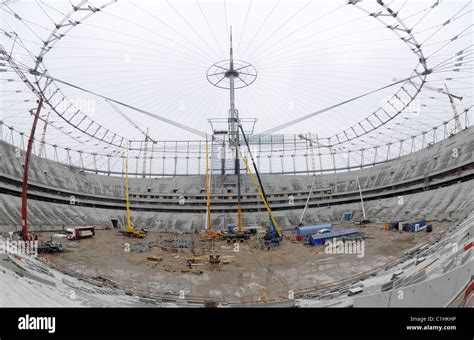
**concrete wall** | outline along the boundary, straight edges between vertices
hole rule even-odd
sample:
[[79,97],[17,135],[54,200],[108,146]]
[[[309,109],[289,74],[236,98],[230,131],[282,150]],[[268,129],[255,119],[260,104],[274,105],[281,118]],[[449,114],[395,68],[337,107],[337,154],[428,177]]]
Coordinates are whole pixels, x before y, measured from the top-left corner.
[[[469,261],[465,262],[462,266],[456,268],[436,278],[405,287],[377,294],[361,297],[355,300],[354,307],[435,307],[446,306],[460,291],[470,281],[474,271],[474,259],[471,257]],[[403,299],[398,297],[403,295]]]
[[[389,219],[403,220],[421,216],[431,219],[461,219],[474,209],[474,179],[457,184],[455,176],[464,176],[473,169],[466,169],[444,176],[451,180],[448,186],[422,192],[424,184],[408,183],[408,189],[419,188],[417,193],[403,194],[403,201],[400,205],[396,191],[389,191],[396,182],[411,181],[462,166],[474,166],[474,128],[472,127],[448,139],[416,153],[377,167],[352,172],[324,175],[317,181],[319,185],[336,191],[347,198],[314,196],[311,201],[313,205],[308,211],[304,223],[311,223],[340,221],[343,211],[352,211],[356,219],[361,219],[361,207],[354,177],[359,176],[363,190],[375,189],[373,193],[364,193],[366,211],[369,219],[384,222]],[[98,227],[110,225],[113,217],[123,222],[125,218],[125,199],[124,178],[103,176],[88,173],[33,156],[31,165],[30,184],[49,189],[48,193],[30,188],[29,193],[38,196],[29,199],[29,221],[32,228],[61,228],[65,225],[94,225]],[[158,229],[192,230],[203,228],[205,219],[205,201],[196,196],[204,197],[204,176],[190,176],[177,178],[153,179],[131,179],[131,193],[141,193],[150,191],[149,195],[158,195],[157,199],[132,199],[132,217],[136,224]],[[278,194],[283,197],[269,198],[276,209],[275,213],[282,226],[294,227],[299,221],[313,176],[266,175],[264,179],[266,192],[270,196]],[[0,141],[0,191],[0,224],[17,228],[21,225],[20,214],[21,203],[18,195],[21,191],[22,159],[11,145]],[[235,193],[230,192],[218,199],[227,206],[213,213],[213,225],[236,223],[235,204]],[[213,176],[213,195],[235,190],[235,176]],[[268,223],[268,218],[261,201],[255,210],[244,214],[245,225]],[[186,212],[187,206],[181,207],[176,200],[165,207],[166,199],[159,195],[177,197],[184,195],[193,195],[198,212]],[[257,195],[248,177],[244,176],[243,204],[249,199],[245,193]],[[74,205],[68,203],[69,195],[91,195]],[[288,193],[294,193],[299,202],[292,206],[288,204]],[[41,201],[37,198],[51,198],[62,200],[62,204]],[[460,148],[459,157],[453,157],[452,148]],[[109,201],[107,208],[103,207],[103,200]]]
[[[431,219],[437,219],[442,220],[448,218],[457,220],[465,217],[467,213],[474,210],[474,199],[471,194],[474,190],[474,180],[433,190],[404,196],[404,204],[399,205],[397,197],[365,202],[366,214],[370,220],[384,222],[391,216],[395,219],[410,219],[421,215]],[[125,209],[110,209],[90,208],[30,200],[28,202],[29,222],[32,228],[60,229],[65,225],[93,225],[99,227],[111,226],[111,219],[118,219],[122,226],[125,222]],[[138,212],[132,211],[132,219],[136,225],[145,225],[154,230],[183,230],[188,231],[203,228],[205,223],[205,213]],[[344,211],[353,211],[356,218],[361,218],[361,206],[360,202],[355,203],[308,209],[304,223],[310,224],[340,221]],[[7,225],[19,230],[21,223],[21,201],[19,197],[4,194],[0,194],[0,225]],[[295,227],[298,223],[303,209],[284,211],[275,211],[276,218],[281,225],[287,227]],[[268,223],[268,217],[265,211],[244,214],[244,222],[247,226]],[[213,225],[235,224],[237,219],[235,213],[212,213]]]
[[[361,170],[342,173],[322,175],[319,181],[322,186],[331,188],[336,192],[357,192],[356,176],[358,176],[362,188],[375,188],[417,178],[422,179],[428,175],[464,164],[472,164],[474,157],[474,127],[471,127],[448,139],[417,152],[375,167]],[[32,156],[29,178],[32,183],[75,192],[96,195],[125,197],[124,178],[91,174],[82,172],[76,169],[44,159]],[[130,193],[144,193],[167,194],[185,194],[189,195],[198,194],[205,189],[205,181],[204,176],[182,176],[184,177],[147,179],[137,178],[130,178]],[[312,176],[270,175],[263,175],[262,177],[266,190],[270,193],[283,193],[303,191],[307,193],[313,180]],[[4,142],[0,142],[0,173],[14,178],[21,179],[24,153],[21,151],[21,158],[16,156],[15,148]],[[222,176],[214,175],[212,180],[213,194],[228,194],[228,188],[235,194],[236,177],[231,175]],[[256,194],[255,189],[249,176],[243,176],[242,192]],[[452,148],[459,148],[459,157],[453,157]]]

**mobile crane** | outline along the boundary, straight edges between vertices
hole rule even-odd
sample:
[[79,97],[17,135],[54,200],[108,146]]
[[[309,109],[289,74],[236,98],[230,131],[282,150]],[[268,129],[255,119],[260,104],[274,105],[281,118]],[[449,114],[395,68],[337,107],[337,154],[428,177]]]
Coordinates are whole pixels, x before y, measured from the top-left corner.
[[[455,99],[462,101],[464,97],[456,95],[449,90],[446,84],[444,84],[444,89],[442,88],[436,88],[425,84],[424,87],[425,88],[429,90],[447,95],[453,112],[454,124],[454,128],[451,130],[450,135],[453,135],[462,130],[462,127],[459,114],[458,113],[454,100]],[[392,80],[397,81],[396,77]]]
[[120,235],[121,234],[125,236],[137,238],[145,238],[146,236],[146,232],[144,228],[140,229],[138,229],[134,227],[131,221],[130,206],[129,193],[129,189],[128,166],[128,148],[127,146],[126,153],[125,171],[126,185],[126,203],[127,221],[127,225],[124,229],[120,231]]
[[249,173],[254,184],[257,189],[264,204],[266,209],[269,216],[269,226],[266,231],[265,235],[263,239],[263,245],[268,251],[271,247],[278,246],[282,242],[283,238],[281,231],[268,203],[262,182],[256,165],[245,133],[241,125],[238,125],[241,131],[251,159],[253,167],[255,171],[256,179],[253,174],[246,159],[240,150],[239,151],[240,158],[242,159]]

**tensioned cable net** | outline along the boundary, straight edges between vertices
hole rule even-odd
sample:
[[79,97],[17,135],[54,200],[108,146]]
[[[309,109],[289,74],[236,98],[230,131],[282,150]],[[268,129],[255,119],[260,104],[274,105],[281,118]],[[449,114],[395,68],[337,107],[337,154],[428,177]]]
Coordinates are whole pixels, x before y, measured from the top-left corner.
[[234,67],[241,73],[236,77],[235,104],[261,171],[269,173],[302,174],[317,172],[344,171],[373,165],[417,151],[461,131],[472,123],[472,83],[473,33],[471,1],[213,1],[34,1],[1,1],[0,105],[1,139],[21,149],[25,148],[38,98],[30,86],[37,88],[44,102],[33,150],[36,155],[89,171],[120,176],[123,172],[125,149],[130,148],[130,170],[134,175],[147,177],[204,174],[206,137],[211,145],[212,171],[220,174],[223,154],[233,155],[224,130],[228,129],[229,97],[225,66],[229,61],[230,35],[232,29]]

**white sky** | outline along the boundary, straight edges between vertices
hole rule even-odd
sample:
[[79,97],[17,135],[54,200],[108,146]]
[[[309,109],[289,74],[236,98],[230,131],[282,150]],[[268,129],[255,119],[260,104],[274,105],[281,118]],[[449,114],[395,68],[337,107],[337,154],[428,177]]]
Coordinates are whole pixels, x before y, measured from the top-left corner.
[[[241,117],[258,118],[256,130],[261,131],[369,91],[409,76],[418,63],[414,53],[393,32],[365,13],[343,1],[246,0],[230,1],[120,1],[95,14],[72,30],[46,55],[44,63],[52,76],[209,133],[208,118],[227,118],[229,105],[228,91],[210,86],[205,76],[207,69],[214,63],[228,58],[228,29],[232,25],[236,58],[251,63],[257,69],[258,78],[251,86],[237,91],[236,104]],[[436,27],[466,6],[467,1],[445,1],[425,17],[422,11],[435,1],[392,1],[390,7],[399,10],[410,26],[422,19],[413,29],[428,56],[454,36],[470,26],[468,33],[433,56],[433,64],[472,44],[472,12],[465,15],[439,31]],[[17,1],[2,10],[2,30],[18,33],[29,50],[36,54],[53,27],[70,8],[69,1]],[[328,137],[368,116],[395,92],[396,87],[376,93],[286,129],[280,133],[316,133],[322,137]],[[62,91],[99,123],[128,138],[142,138],[141,134],[101,99],[62,85]],[[145,130],[149,126],[153,139],[197,139],[194,135],[122,107],[122,110]],[[438,102],[431,108],[442,105],[444,110],[423,109],[423,100],[439,94],[426,92],[424,97],[420,95],[421,115],[417,115],[416,121],[404,121],[403,131],[435,125],[451,116],[447,100]],[[463,83],[452,81],[449,85],[451,90],[465,97],[464,106],[472,101],[472,79],[466,78]],[[1,110],[1,117],[27,129],[29,117],[15,111]],[[18,45],[13,51],[17,59],[31,65],[30,59]],[[433,86],[441,87],[447,75],[432,76]],[[20,110],[22,103],[10,103],[4,97],[3,106]],[[21,23],[9,14],[10,9],[24,19]],[[11,40],[2,35],[1,43],[11,47]],[[377,9],[377,4],[370,2],[363,7]],[[56,118],[56,123],[69,127]],[[53,129],[49,138],[55,137]]]

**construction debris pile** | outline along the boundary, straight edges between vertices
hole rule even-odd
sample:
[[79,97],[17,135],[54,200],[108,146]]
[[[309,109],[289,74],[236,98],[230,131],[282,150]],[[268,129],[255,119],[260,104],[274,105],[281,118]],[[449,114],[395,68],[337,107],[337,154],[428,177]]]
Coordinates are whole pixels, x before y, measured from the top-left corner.
[[158,245],[157,241],[149,241],[145,242],[142,242],[134,244],[130,246],[130,251],[135,252],[146,252],[150,250]]

